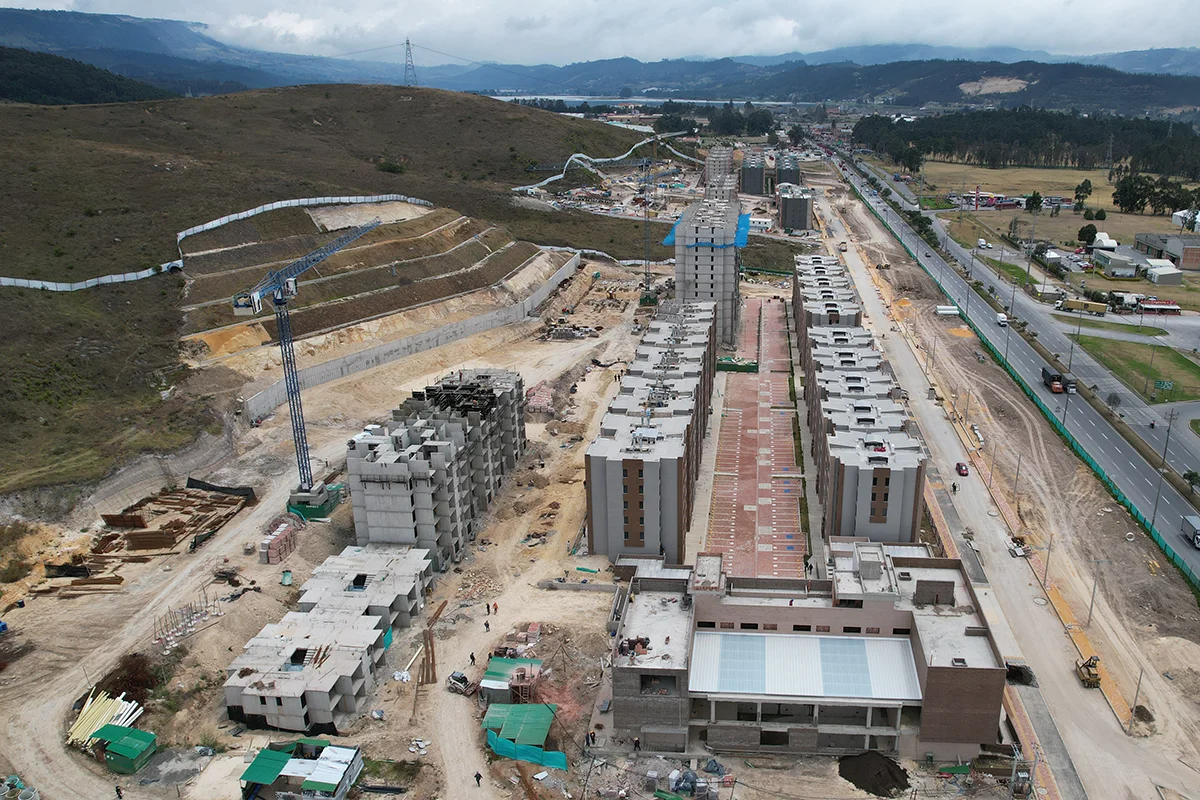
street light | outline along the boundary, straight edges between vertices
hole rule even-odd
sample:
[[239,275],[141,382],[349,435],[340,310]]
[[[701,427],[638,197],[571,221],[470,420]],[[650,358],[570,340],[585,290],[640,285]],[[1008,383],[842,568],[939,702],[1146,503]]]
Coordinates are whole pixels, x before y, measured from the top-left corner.
[[1097,591],[1099,574],[1099,565],[1102,563],[1110,563],[1109,559],[1098,559],[1093,559],[1095,567],[1094,570],[1094,576],[1093,588],[1090,599],[1088,616],[1086,626],[1090,628],[1093,614],[1093,610]]
[[1167,415],[1168,423],[1161,462],[1158,470],[1159,476],[1152,516],[1149,526],[1153,534],[1159,504],[1161,497],[1161,487],[1167,470],[1166,459],[1173,422],[1178,415],[1178,411],[1172,410]]

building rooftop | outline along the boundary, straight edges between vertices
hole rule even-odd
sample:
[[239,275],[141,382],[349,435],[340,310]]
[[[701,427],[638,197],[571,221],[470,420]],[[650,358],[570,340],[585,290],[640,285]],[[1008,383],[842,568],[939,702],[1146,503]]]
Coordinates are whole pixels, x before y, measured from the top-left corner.
[[[896,604],[897,609],[911,611],[926,661],[930,666],[965,666],[975,668],[995,668],[1002,667],[988,635],[988,625],[981,612],[973,604],[965,575],[957,561],[949,561],[955,566],[915,566],[912,561],[901,558],[895,569],[900,597]],[[936,603],[930,602],[931,585],[952,587],[952,597],[948,598],[939,590]]]
[[587,455],[608,458],[634,458],[644,461],[655,461],[661,458],[673,459],[682,457],[685,451],[685,435],[692,418],[656,418],[634,417],[618,414],[606,413],[601,422],[601,434],[588,448]]
[[640,668],[685,669],[688,664],[689,638],[692,628],[690,607],[684,608],[682,592],[641,591],[631,595],[622,618],[621,639],[644,638],[650,640],[647,654],[618,657],[618,665],[633,663]]
[[428,550],[398,547],[390,548],[380,545],[364,547],[347,547],[339,555],[331,557],[314,569],[312,577],[301,586],[303,593],[299,601],[301,609],[310,610],[315,606],[330,608],[344,607],[365,609],[372,606],[391,606],[397,597],[416,594],[418,604],[423,600],[416,589],[423,574],[431,575],[432,565]]
[[807,338],[810,344],[814,348],[821,346],[864,346],[875,347],[875,340],[873,334],[866,329],[858,326],[847,327],[829,326],[812,328],[807,331]]
[[688,687],[690,692],[706,694],[749,695],[811,699],[841,699],[910,702],[920,701],[922,696],[910,641],[906,638],[734,633],[697,631],[694,638]]
[[686,566],[666,566],[663,556],[651,557],[641,556],[643,557],[619,556],[615,566],[636,566],[636,577],[688,580],[692,574],[692,569]]
[[799,290],[800,297],[807,307],[809,302],[822,301],[832,301],[852,303],[857,303],[859,298],[857,293],[853,288],[845,287],[809,285],[803,285]]
[[906,433],[881,431],[876,432],[836,431],[827,437],[829,456],[847,464],[853,464],[861,468],[882,467],[902,468],[919,466],[925,459],[920,442]]
[[719,200],[705,199],[688,207],[678,222],[680,227],[694,226],[727,229],[731,238],[737,228],[740,206],[735,202],[727,202]]
[[817,384],[823,394],[822,403],[841,398],[890,398],[898,387],[891,376],[882,371],[859,373],[833,372],[816,375]]
[[[787,182],[777,184],[777,192],[781,198],[811,198],[812,194],[809,189]],[[793,160],[793,163],[789,165],[781,163],[781,167],[786,168],[790,166],[793,168],[798,168],[798,163]]]

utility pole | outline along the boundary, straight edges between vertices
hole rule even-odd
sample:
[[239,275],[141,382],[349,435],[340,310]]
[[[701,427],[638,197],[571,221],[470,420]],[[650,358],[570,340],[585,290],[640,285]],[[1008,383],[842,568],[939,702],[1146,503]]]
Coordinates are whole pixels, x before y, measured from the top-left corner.
[[1016,475],[1014,481],[1014,499],[1017,500],[1018,496],[1019,478],[1022,458],[1023,454],[1019,452],[1016,470]]
[[1149,527],[1153,532],[1160,500],[1161,498],[1161,489],[1167,466],[1166,460],[1172,426],[1174,421],[1178,415],[1178,411],[1172,410],[1167,414],[1168,424],[1159,470],[1159,478],[1156,492],[1156,496],[1152,516]]
[[998,456],[998,444],[994,442],[993,449],[993,459],[989,473],[988,484],[987,484],[990,491],[992,485],[997,456]]
[[1041,584],[1044,591],[1045,590],[1048,580],[1050,572],[1050,568],[1053,549],[1054,536],[1054,532],[1052,529],[1048,545],[1046,562]]
[[1094,577],[1093,588],[1090,599],[1088,616],[1086,625],[1089,629],[1092,619],[1095,600],[1097,591],[1099,574],[1098,573],[1100,563],[1108,563],[1109,559],[1093,559],[1094,565]]
[[1137,704],[1140,694],[1140,688],[1144,673],[1144,667],[1139,669],[1139,676],[1135,690],[1134,700],[1131,706],[1131,713],[1127,729],[1127,734],[1132,736],[1132,728],[1136,712]]
[[1155,343],[1152,347],[1152,354],[1143,390],[1144,395],[1148,393],[1148,388],[1152,371],[1153,364],[1156,353],[1159,339],[1155,336]]

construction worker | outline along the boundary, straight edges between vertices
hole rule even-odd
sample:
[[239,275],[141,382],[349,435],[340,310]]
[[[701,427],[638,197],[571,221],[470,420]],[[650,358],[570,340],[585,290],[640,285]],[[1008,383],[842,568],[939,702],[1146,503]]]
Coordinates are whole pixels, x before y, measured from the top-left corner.
[[472,652],[469,657],[470,664],[473,666],[477,663],[476,662],[475,654]]
[[633,747],[634,751],[640,751],[641,749],[640,737],[635,737],[633,740]]
[[481,785],[482,776],[480,772],[477,771],[474,775],[474,780],[475,778],[478,787],[482,786]]
[[490,615],[491,613],[491,607],[489,604],[485,603],[485,615]]
[[493,602],[492,609],[493,614],[498,614],[498,603]]
[[123,792],[120,786],[116,784],[115,788],[115,792],[118,800],[122,800],[123,796]]
[[490,624],[489,622],[485,620],[484,626],[485,628],[485,632],[490,632]]

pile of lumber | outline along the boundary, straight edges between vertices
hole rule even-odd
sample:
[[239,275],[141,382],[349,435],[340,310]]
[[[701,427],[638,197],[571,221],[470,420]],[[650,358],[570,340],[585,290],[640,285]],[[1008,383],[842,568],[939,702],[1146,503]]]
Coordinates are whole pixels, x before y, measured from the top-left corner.
[[102,690],[93,689],[81,710],[75,722],[68,731],[67,744],[85,748],[94,733],[106,724],[111,724],[129,727],[142,713],[144,709],[136,701],[126,701],[124,692],[115,699]]
[[247,501],[245,497],[193,489],[167,490],[143,499],[115,515],[103,515],[104,521],[112,527],[124,530],[125,547],[129,550],[170,550],[182,540],[216,532],[244,507]]

